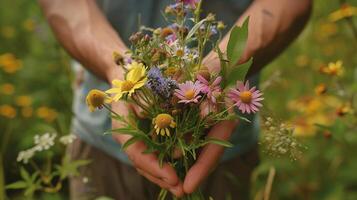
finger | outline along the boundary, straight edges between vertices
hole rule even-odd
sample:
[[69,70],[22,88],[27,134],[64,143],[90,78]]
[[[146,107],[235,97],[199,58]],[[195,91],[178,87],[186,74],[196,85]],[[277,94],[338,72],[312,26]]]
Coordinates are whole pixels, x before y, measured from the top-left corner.
[[140,119],[144,119],[145,117],[145,113],[144,115],[143,109],[138,106],[131,104],[129,106],[130,110],[134,113],[136,117]]
[[169,190],[172,193],[177,197],[180,197],[184,195],[183,189],[182,187],[182,183],[180,182],[175,186],[171,186],[165,182],[160,179],[157,178],[148,173],[141,169],[137,168],[137,170],[139,173],[140,174],[147,178],[148,180],[158,185],[162,188]]
[[[184,181],[184,185],[183,186],[184,192],[189,194],[195,191],[200,184],[208,175],[215,166],[218,160],[223,153],[224,147],[214,144],[207,144],[202,150],[197,160],[193,166],[189,170]],[[222,140],[228,140],[237,123],[236,121],[224,121],[214,126],[210,131],[207,137],[211,137]]]
[[140,168],[141,169],[145,169],[145,171],[149,173],[153,176],[158,178],[170,185],[173,186],[177,185],[179,181],[179,179],[176,174],[176,172],[169,164],[165,163],[161,167],[159,164],[159,160],[158,160],[156,155],[154,154],[147,154],[141,153],[147,149],[146,145],[142,142],[136,142],[128,147],[126,151],[130,159],[136,167]]

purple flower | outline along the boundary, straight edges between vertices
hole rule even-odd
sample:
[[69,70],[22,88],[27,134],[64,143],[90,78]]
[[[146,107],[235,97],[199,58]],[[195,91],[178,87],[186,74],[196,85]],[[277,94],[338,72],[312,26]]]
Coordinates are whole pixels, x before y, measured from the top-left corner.
[[218,97],[221,93],[220,83],[223,77],[219,76],[211,83],[204,78],[203,76],[199,75],[197,75],[197,79],[201,82],[202,87],[201,92],[207,95],[207,97],[211,102],[215,104],[216,102],[216,97]]
[[147,86],[147,87],[153,91],[156,94],[164,98],[170,98],[172,95],[175,88],[177,88],[177,84],[176,81],[172,80],[173,79],[163,77],[163,76],[159,68],[155,67],[152,67],[148,72],[147,79],[148,77]]
[[174,43],[177,39],[176,33],[174,31],[173,33],[169,35],[165,38],[167,43],[170,44]]
[[186,5],[188,5],[193,9],[195,9],[197,5],[200,1],[201,0],[177,0],[177,2],[182,2]]
[[185,81],[187,82],[178,85],[179,89],[175,89],[175,96],[176,96],[180,99],[179,103],[185,103],[185,104],[193,102],[194,103],[198,103],[198,101],[201,97],[202,96],[198,94],[200,93],[202,88],[202,84],[198,81],[197,80],[194,84],[192,81]]
[[260,91],[256,89],[256,87],[249,88],[249,84],[248,80],[245,84],[243,82],[239,81],[237,81],[236,88],[231,89],[226,96],[233,100],[234,103],[238,108],[243,113],[247,112],[248,114],[257,112],[262,105],[260,102],[264,99],[262,96],[263,95]]
[[210,33],[211,37],[212,35],[216,35],[218,33],[217,28],[216,26],[211,26],[210,30],[211,28]]

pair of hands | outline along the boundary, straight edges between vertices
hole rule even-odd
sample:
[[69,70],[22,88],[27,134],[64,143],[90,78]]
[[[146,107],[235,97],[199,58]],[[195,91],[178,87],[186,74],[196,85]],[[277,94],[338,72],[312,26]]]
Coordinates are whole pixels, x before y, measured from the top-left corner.
[[[164,163],[162,167],[160,167],[158,159],[155,153],[147,154],[142,153],[148,147],[142,142],[137,142],[126,148],[126,153],[134,166],[138,172],[152,182],[168,190],[179,198],[185,194],[189,194],[195,191],[198,187],[215,167],[224,151],[224,147],[214,144],[209,144],[204,147],[200,153],[198,158],[195,163],[188,172],[185,179],[183,182],[179,179],[174,168],[167,163]],[[208,134],[208,137],[212,137],[223,140],[228,140],[237,124],[237,121],[223,121],[212,127]],[[119,114],[125,116],[128,114],[129,110],[133,111],[134,113],[138,113],[136,108],[121,101],[112,104],[112,109]],[[121,144],[125,143],[131,137],[127,135],[115,135],[114,138]],[[113,119],[113,128],[119,128],[120,124]]]
[[[216,165],[224,151],[224,147],[214,144],[209,144],[204,147],[195,163],[188,172],[184,181],[182,182],[178,177],[174,168],[167,163],[164,163],[162,167],[160,167],[158,159],[155,153],[147,154],[141,153],[146,150],[146,145],[142,142],[137,142],[126,148],[126,153],[134,166],[138,172],[152,182],[168,190],[179,198],[185,194],[189,194],[195,191],[202,181],[206,178]],[[224,121],[211,128],[208,134],[208,137],[212,137],[223,140],[228,140],[237,123],[236,121]],[[112,103],[112,109],[121,115],[126,115],[130,109],[134,109],[133,107],[129,106],[124,102]],[[130,138],[130,136],[124,135],[116,135],[115,138],[118,142],[122,144]],[[113,128],[117,128],[121,125],[114,121],[113,122]]]

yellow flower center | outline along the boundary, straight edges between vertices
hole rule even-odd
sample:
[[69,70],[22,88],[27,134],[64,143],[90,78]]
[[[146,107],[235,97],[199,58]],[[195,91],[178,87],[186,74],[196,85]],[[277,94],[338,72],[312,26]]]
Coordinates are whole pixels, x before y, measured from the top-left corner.
[[173,121],[173,119],[171,115],[167,114],[160,114],[156,116],[155,121],[155,125],[159,128],[161,129],[168,128]]
[[92,106],[95,107],[100,107],[104,104],[106,96],[107,95],[103,92],[99,90],[98,90],[95,89],[90,91],[87,97],[87,104]]
[[181,49],[180,49],[176,51],[176,56],[180,57],[184,56],[184,51]]
[[252,93],[249,91],[245,91],[240,93],[240,98],[243,103],[250,103],[252,100]]
[[193,99],[195,95],[195,91],[192,89],[190,90],[188,90],[185,94],[186,99]]
[[121,86],[121,90],[124,91],[129,91],[134,87],[134,83],[130,82],[132,81],[127,80],[123,82]]

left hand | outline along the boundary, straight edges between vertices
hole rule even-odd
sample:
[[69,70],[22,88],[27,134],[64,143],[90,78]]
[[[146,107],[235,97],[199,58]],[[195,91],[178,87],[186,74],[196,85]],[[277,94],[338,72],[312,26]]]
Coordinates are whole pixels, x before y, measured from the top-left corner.
[[[208,144],[204,146],[198,158],[193,166],[189,170],[186,175],[183,185],[184,192],[187,194],[193,193],[215,167],[224,151],[224,147],[216,144]],[[222,121],[211,128],[209,132],[207,137],[211,137],[222,140],[229,140],[230,136],[237,125],[239,121]]]

